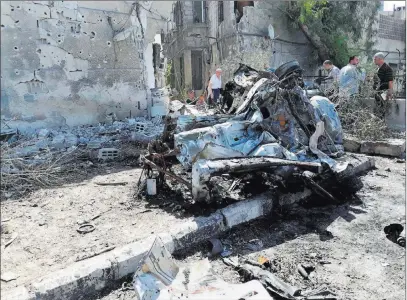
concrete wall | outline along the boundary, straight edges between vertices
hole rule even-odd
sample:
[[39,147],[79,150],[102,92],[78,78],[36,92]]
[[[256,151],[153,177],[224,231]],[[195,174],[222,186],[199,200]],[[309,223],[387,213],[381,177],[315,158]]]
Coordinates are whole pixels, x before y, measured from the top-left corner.
[[152,45],[157,26],[148,28],[148,10],[152,5],[147,1],[141,2],[139,9],[133,9],[131,15],[132,1],[1,1],[1,94],[2,118],[12,119],[9,124],[23,130],[28,128],[51,127],[67,125],[72,126],[99,122],[103,122],[108,114],[113,113],[120,119],[130,116],[147,115],[148,109],[149,88],[154,88],[154,76],[152,60]]
[[377,41],[374,47],[376,49],[383,52],[386,56],[385,61],[391,65],[395,71],[394,90],[400,93],[404,90],[405,94],[405,84],[406,52],[406,23],[405,16],[399,14],[406,11],[405,10],[399,11],[393,12],[393,15],[386,16],[388,15],[379,14],[378,23],[376,24],[378,32],[378,36]]
[[[386,113],[386,123],[388,127],[394,130],[401,131],[406,131],[406,100],[398,98],[389,102],[388,110]],[[372,114],[375,107],[375,101],[372,97],[364,100],[365,104],[366,104],[371,108]]]
[[[212,45],[213,59],[211,66],[211,74],[217,67],[221,67],[224,71],[223,80],[224,83],[232,77],[233,72],[237,67],[239,63],[245,63],[257,69],[262,70],[266,67],[264,66],[277,68],[282,64],[295,59],[299,61],[306,74],[314,74],[316,66],[316,56],[302,33],[290,26],[285,15],[280,12],[277,7],[284,4],[284,1],[268,2],[262,1],[254,2],[254,7],[248,6],[243,8],[243,16],[237,24],[233,6],[233,1],[224,2],[224,21],[219,24],[218,15],[218,2],[209,2],[209,31],[213,37],[218,37],[217,41],[211,40]],[[275,36],[278,36],[277,40],[271,41],[268,37],[268,28],[270,24],[274,27],[275,32]]]
[[[183,26],[168,33],[165,48],[167,58],[174,59],[174,65],[176,77],[176,86],[178,90],[181,75],[178,61],[182,56],[184,63],[184,88],[191,88],[193,70],[191,64],[190,51],[196,49],[201,49],[204,53],[203,73],[204,87],[215,68],[220,67],[224,70],[223,83],[229,80],[241,62],[260,70],[270,66],[276,68],[286,62],[297,59],[307,74],[314,74],[316,67],[316,55],[302,33],[292,27],[287,21],[287,17],[278,10],[278,5],[284,5],[285,1],[272,2],[260,1],[254,2],[254,7],[243,7],[243,16],[237,25],[234,9],[234,1],[207,1],[207,24],[193,24],[193,14],[192,1],[181,1]],[[279,39],[272,41],[268,37],[268,28],[271,23],[274,27]],[[224,16],[224,21],[219,21],[218,9],[221,2],[223,6]]]

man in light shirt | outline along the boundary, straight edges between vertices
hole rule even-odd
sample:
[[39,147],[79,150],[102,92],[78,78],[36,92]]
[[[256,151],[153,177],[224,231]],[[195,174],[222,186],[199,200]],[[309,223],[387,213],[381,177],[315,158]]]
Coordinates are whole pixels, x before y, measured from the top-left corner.
[[328,76],[324,79],[327,80],[332,80],[332,84],[338,81],[339,79],[340,69],[334,65],[333,64],[330,60],[326,60],[323,64],[323,68],[328,72]]
[[358,56],[353,56],[349,58],[349,64],[341,69],[339,79],[339,94],[349,97],[356,96],[359,92],[359,86],[361,82],[365,80],[366,73],[358,68],[359,60]]
[[222,86],[221,76],[222,72],[222,70],[218,68],[215,73],[211,78],[208,86],[208,90],[209,96],[212,101],[210,102],[218,103],[219,98],[220,94],[220,90]]
[[324,82],[325,86],[325,92],[328,97],[334,94],[337,90],[337,88],[339,80],[340,69],[334,65],[333,65],[332,61],[328,60],[325,60],[323,64],[323,69],[328,72],[328,76],[321,78],[317,78],[316,82],[320,85]]

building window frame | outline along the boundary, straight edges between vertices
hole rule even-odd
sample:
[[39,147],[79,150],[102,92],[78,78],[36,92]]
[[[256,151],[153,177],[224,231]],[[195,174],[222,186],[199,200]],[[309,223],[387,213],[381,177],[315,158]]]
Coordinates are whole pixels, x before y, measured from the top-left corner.
[[[192,5],[193,15],[193,23],[195,24],[206,23],[206,1],[193,1],[193,7]],[[199,10],[197,12],[196,10],[199,6]]]
[[218,22],[220,23],[224,21],[224,2],[222,1],[218,1]]

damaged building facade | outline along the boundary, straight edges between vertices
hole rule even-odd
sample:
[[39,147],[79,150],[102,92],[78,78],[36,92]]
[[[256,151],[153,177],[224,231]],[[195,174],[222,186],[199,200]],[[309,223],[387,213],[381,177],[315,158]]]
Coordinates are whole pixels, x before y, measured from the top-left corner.
[[[166,16],[171,7],[171,2],[163,2],[158,5],[148,1],[102,1],[1,1],[1,104],[2,118],[11,126],[23,131],[29,129],[58,127],[66,125],[71,126],[104,122],[109,115],[119,119],[135,116],[148,116],[153,105],[150,89],[155,87],[153,43],[155,35],[160,32],[166,23]],[[151,12],[155,13],[153,21]]]
[[[302,32],[291,25],[281,9],[290,3],[285,1],[178,1],[173,5],[171,21],[168,26],[163,45],[166,57],[172,62],[171,85],[180,91],[195,90],[197,95],[204,90],[210,77],[218,66],[223,69],[223,82],[233,78],[233,73],[241,62],[259,70],[266,68],[276,69],[282,64],[292,60],[297,60],[305,71],[304,77],[306,81],[311,81],[317,77],[326,75],[314,50]],[[378,12],[374,28],[377,33],[374,37],[375,43],[374,47],[375,51],[381,51],[388,55],[386,59],[395,72],[396,78],[395,89],[399,95],[403,95],[405,72],[405,7],[399,7],[393,12]],[[363,55],[370,59],[372,53],[356,48],[355,53]]]
[[394,89],[399,97],[405,98],[406,93],[405,88],[406,84],[405,80],[406,72],[405,74],[406,66],[406,21],[405,6],[395,7],[393,11],[389,12],[379,12],[378,21],[376,25],[378,36],[374,48],[382,52],[386,55],[386,61],[393,70],[395,78],[394,83]]
[[[259,1],[177,1],[173,7],[172,18],[163,45],[166,56],[173,64],[171,80],[173,86],[181,91],[191,89],[199,93],[205,88],[211,74],[217,67],[221,67],[224,72],[223,77],[225,81],[233,77],[233,73],[241,63],[249,65],[258,70],[270,67],[275,69],[282,64],[295,59],[301,64],[308,74],[313,74],[317,66],[316,56],[307,40],[301,32],[289,25],[287,19],[277,7],[287,4],[282,1],[271,2]],[[270,31],[274,31],[274,39],[270,39]]]

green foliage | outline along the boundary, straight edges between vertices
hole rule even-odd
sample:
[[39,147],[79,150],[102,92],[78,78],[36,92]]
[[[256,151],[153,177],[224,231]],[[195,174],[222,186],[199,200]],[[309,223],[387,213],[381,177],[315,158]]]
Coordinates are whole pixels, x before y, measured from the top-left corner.
[[372,27],[380,5],[380,1],[332,1],[300,0],[293,3],[287,11],[291,17],[290,19],[294,24],[300,23],[306,25],[313,38],[318,40],[328,48],[329,57],[323,58],[332,60],[334,64],[340,67],[346,65],[348,60],[349,56],[358,54],[351,50],[352,46],[358,44],[366,34],[367,38],[363,46],[369,52],[373,46],[374,42],[372,41],[373,35]]

